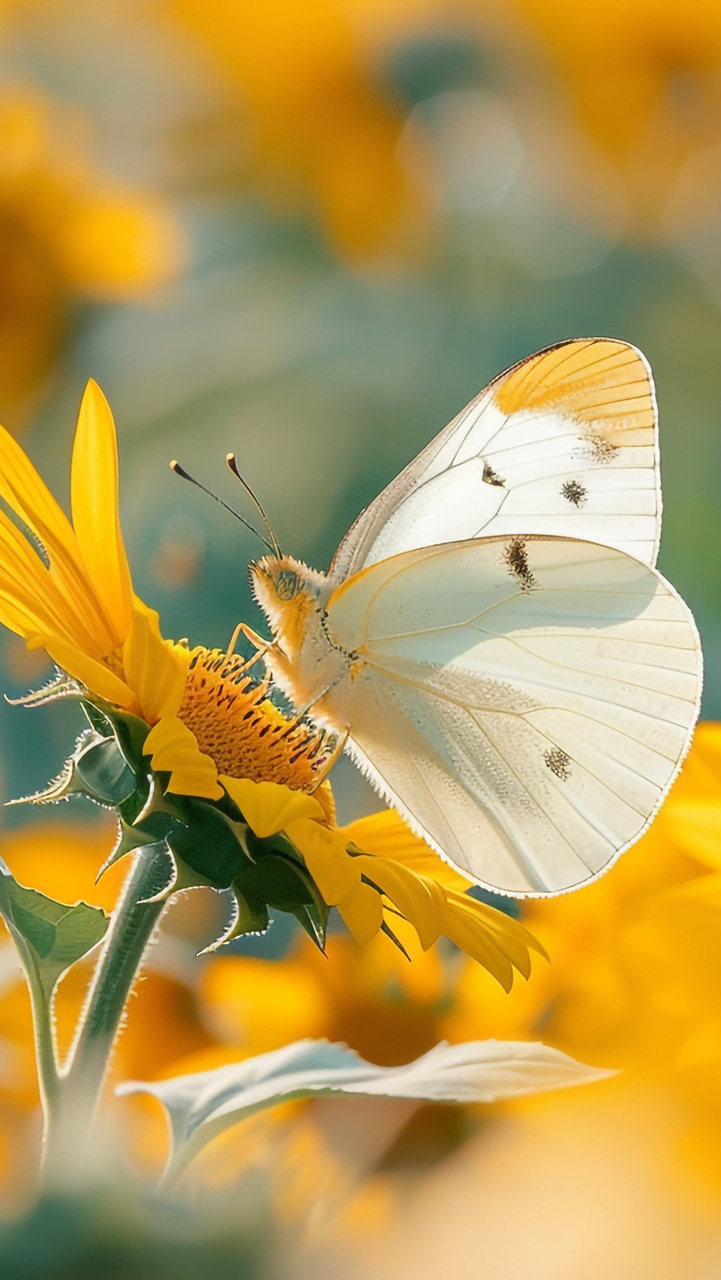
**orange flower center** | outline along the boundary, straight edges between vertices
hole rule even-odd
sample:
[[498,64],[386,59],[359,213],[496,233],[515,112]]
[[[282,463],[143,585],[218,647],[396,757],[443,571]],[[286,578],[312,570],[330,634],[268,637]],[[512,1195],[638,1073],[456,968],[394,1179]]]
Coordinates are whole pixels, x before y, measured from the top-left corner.
[[318,784],[320,773],[330,754],[331,745],[327,734],[302,724],[295,725],[280,713],[267,697],[268,679],[259,684],[241,672],[245,662],[240,656],[200,647],[193,652],[189,666],[184,693],[178,715],[195,736],[201,751],[211,757],[219,773],[256,782],[269,781],[285,785],[295,790],[313,790]]

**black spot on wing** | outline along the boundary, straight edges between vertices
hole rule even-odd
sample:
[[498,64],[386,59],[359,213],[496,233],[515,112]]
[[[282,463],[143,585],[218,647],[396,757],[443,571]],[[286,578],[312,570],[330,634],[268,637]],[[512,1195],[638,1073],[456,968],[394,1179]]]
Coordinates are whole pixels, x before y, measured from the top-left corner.
[[497,474],[487,461],[484,460],[482,478],[485,483],[496,486],[503,487],[505,484],[505,480]]
[[579,508],[583,505],[587,496],[587,490],[581,482],[575,479],[564,481],[561,487],[561,495],[568,501]]
[[536,580],[529,566],[525,540],[515,537],[504,550],[504,560],[512,576],[516,578],[524,591],[529,591],[536,586]]
[[570,776],[570,757],[564,750],[558,747],[547,750],[544,754],[544,761],[546,765],[556,777],[564,781],[568,780]]

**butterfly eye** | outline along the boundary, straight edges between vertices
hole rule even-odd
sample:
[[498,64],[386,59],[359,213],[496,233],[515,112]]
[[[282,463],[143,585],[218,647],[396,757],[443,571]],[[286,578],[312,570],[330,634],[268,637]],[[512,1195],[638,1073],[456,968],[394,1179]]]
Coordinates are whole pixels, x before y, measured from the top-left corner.
[[283,570],[278,575],[275,582],[275,588],[277,596],[282,600],[289,601],[293,599],[297,592],[299,587],[299,581],[296,573],[291,570]]

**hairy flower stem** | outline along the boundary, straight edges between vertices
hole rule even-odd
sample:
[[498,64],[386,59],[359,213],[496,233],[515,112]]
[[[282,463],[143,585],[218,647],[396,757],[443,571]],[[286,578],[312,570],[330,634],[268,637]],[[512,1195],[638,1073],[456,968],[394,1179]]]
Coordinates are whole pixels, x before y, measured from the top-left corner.
[[46,1109],[43,1154],[43,1175],[45,1186],[54,1190],[66,1188],[81,1179],[93,1120],[127,1000],[141,968],[143,957],[166,903],[146,901],[164,888],[168,881],[168,858],[152,844],[137,851],[132,869],[113,914],[66,1064],[60,1075],[55,1093]]

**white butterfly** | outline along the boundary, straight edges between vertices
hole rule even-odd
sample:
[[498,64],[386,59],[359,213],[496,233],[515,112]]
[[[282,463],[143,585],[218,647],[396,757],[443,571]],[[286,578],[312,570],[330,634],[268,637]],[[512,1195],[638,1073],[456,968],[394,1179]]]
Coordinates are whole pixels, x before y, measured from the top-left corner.
[[297,707],[341,734],[347,751],[380,792],[447,861],[479,885],[518,896],[550,894],[573,889],[597,877],[646,830],[684,757],[699,710],[702,653],[691,611],[655,568],[661,512],[655,401],[650,371],[642,353],[616,340],[586,339],[565,342],[520,362],[480,393],[362,513],[341,543],[327,576],[279,553],[251,564],[254,589],[275,637],[265,654],[277,682]]

